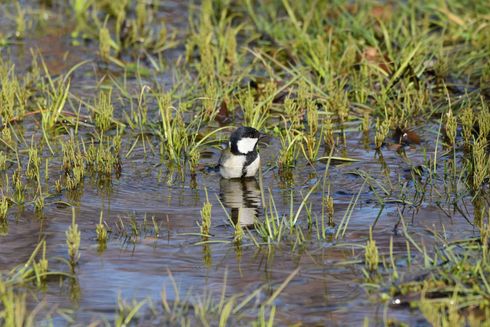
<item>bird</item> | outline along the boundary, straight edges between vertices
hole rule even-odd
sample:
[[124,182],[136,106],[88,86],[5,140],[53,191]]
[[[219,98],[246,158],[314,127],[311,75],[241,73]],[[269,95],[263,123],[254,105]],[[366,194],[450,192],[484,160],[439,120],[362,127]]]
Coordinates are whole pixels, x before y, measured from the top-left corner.
[[220,181],[220,198],[224,206],[231,209],[231,219],[234,225],[238,223],[243,227],[253,226],[260,212],[261,202],[261,193],[259,185],[255,178],[233,179],[228,179],[222,178]]
[[245,126],[241,126],[231,133],[228,145],[229,146],[222,151],[218,164],[220,175],[226,179],[254,177],[260,166],[260,156],[257,150],[257,145],[259,140],[264,135],[254,128]]

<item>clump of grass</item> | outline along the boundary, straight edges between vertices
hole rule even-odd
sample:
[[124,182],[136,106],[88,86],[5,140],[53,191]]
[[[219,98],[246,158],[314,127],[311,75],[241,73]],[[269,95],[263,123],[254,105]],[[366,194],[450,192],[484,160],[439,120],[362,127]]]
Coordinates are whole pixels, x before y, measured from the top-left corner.
[[[296,275],[299,270],[295,270],[286,278],[270,296],[265,299],[261,299],[263,287],[260,287],[249,294],[239,292],[229,296],[226,295],[227,287],[227,274],[225,273],[223,284],[218,297],[213,294],[217,290],[210,290],[206,289],[204,293],[197,296],[190,294],[182,295],[178,285],[171,273],[169,272],[174,297],[171,302],[168,296],[167,286],[164,286],[161,293],[161,306],[164,312],[164,319],[159,322],[163,325],[202,325],[206,326],[216,322],[218,326],[240,325],[245,324],[255,326],[273,327],[274,323],[276,308],[273,304],[275,300]],[[251,308],[256,316],[251,322],[250,316]]]
[[191,176],[196,174],[196,167],[198,166],[201,155],[200,151],[198,147],[192,147],[189,152],[188,155],[188,159]]
[[[240,245],[242,242],[244,235],[244,231],[243,227],[240,223],[240,217],[238,217],[237,221],[234,225],[234,241],[236,245]],[[239,214],[240,216],[240,212],[239,210]]]
[[34,310],[29,313],[26,300],[26,293],[19,293],[15,291],[15,288],[9,285],[0,279],[0,303],[2,306],[0,309],[0,317],[2,317],[2,322],[7,326],[25,326],[29,327],[34,326],[37,312]]
[[298,145],[301,141],[301,135],[297,134],[292,125],[288,127],[286,122],[284,122],[285,128],[281,130],[282,129],[277,128],[276,130],[279,135],[280,140],[281,144],[281,148],[278,155],[278,164],[281,169],[289,168],[294,167],[298,156]]
[[181,105],[177,110],[172,105],[171,94],[165,94],[163,95],[157,95],[157,101],[160,114],[162,121],[161,144],[160,142],[161,150],[161,155],[165,156],[181,166],[182,164],[183,152],[187,145],[186,143],[188,139],[186,130],[182,115],[185,106]]
[[301,122],[304,108],[300,108],[298,102],[288,96],[284,101],[283,110],[284,108],[284,117],[287,117],[289,122],[290,122],[292,128],[296,129],[301,127]]
[[111,138],[101,135],[97,147],[93,138],[89,145],[85,150],[86,161],[88,168],[97,173],[98,178],[101,180],[110,180],[112,174],[116,169],[116,173],[121,170],[119,157],[120,145],[120,140],[117,136],[112,139],[115,143],[111,145],[109,142]]
[[7,167],[7,159],[8,159],[6,154],[5,153],[5,152],[0,150],[0,171],[4,171]]
[[203,101],[202,99],[203,108],[201,117],[207,121],[212,121],[216,117],[218,105],[218,90],[215,82],[208,84],[205,87]]
[[308,101],[306,105],[306,113],[308,125],[306,132],[303,135],[303,151],[305,156],[310,163],[315,161],[318,156],[322,138],[323,138],[323,129],[321,129],[318,136],[319,126],[319,122],[318,124],[319,117],[317,105],[315,101]]
[[24,203],[25,197],[24,193],[26,189],[26,185],[23,183],[22,176],[22,172],[21,168],[17,168],[14,172],[12,176],[12,180],[14,185],[15,194],[15,201],[18,203]]
[[[268,203],[264,210],[264,217],[261,221],[257,221],[254,227],[261,239],[268,244],[279,244],[286,239],[291,240],[298,244],[305,242],[305,237],[301,219],[303,210],[306,212],[306,219],[308,223],[308,229],[312,228],[312,205],[309,198],[319,185],[318,182],[310,188],[306,194],[301,194],[302,199],[298,206],[295,205],[293,195],[294,191],[290,191],[289,210],[286,212],[279,212],[270,188]],[[318,228],[317,233],[318,238],[324,238],[325,232],[323,220],[321,224],[317,222],[316,227]],[[244,232],[238,229],[238,235]],[[258,246],[258,242],[254,241],[255,245]]]
[[10,127],[5,127],[4,129],[3,127],[1,134],[1,138],[4,144],[5,144],[8,146],[13,147],[14,143],[12,137],[12,133]]
[[327,111],[336,114],[341,124],[345,123],[349,116],[349,99],[347,94],[345,90],[345,82],[340,82],[336,81],[329,84],[329,95],[327,105]]
[[72,222],[68,229],[65,233],[66,237],[66,242],[68,249],[69,261],[72,271],[73,271],[80,257],[79,248],[80,246],[81,234],[76,223],[75,209],[73,206],[72,211]]
[[15,18],[16,26],[16,34],[15,32],[16,37],[20,39],[24,38],[26,30],[26,23],[25,10],[20,5],[18,1],[16,4],[17,12],[17,14]]
[[168,163],[170,169],[177,168],[184,178],[184,169],[188,163],[192,175],[194,174],[200,159],[201,152],[201,148],[214,140],[210,137],[228,127],[218,128],[204,135],[199,135],[199,130],[203,120],[200,115],[187,124],[185,123],[184,116],[188,110],[189,104],[182,101],[176,109],[172,104],[172,96],[168,93],[163,94],[155,94],[158,105],[160,116],[162,120],[161,125],[156,131],[156,133],[160,139],[160,155],[162,159]]
[[8,213],[9,205],[9,201],[7,197],[3,196],[0,199],[0,221],[5,222]]
[[266,122],[269,118],[273,100],[277,90],[277,84],[273,81],[268,81],[265,85],[263,90],[259,97],[259,101],[257,104],[255,101],[253,91],[249,88],[244,91],[238,99],[244,115],[244,119],[245,125],[256,128],[258,130],[262,130]]
[[94,113],[95,123],[96,127],[103,131],[107,131],[111,127],[113,116],[114,108],[111,101],[112,99],[112,88],[107,91],[101,91],[94,105]]
[[447,139],[449,143],[450,146],[454,145],[456,141],[457,123],[457,119],[453,114],[451,107],[446,114],[445,130]]
[[35,211],[38,213],[42,212],[43,208],[44,210],[45,202],[45,198],[42,194],[38,194],[35,198],[34,203]]
[[151,24],[151,19],[153,16],[150,11],[150,10],[145,2],[138,2],[135,9],[136,15],[136,25],[139,29],[143,30],[144,29],[146,25]]
[[479,191],[483,183],[490,173],[490,169],[489,158],[487,152],[487,138],[480,136],[474,142],[472,149],[472,168],[472,185],[474,191]]
[[105,62],[115,61],[113,56],[112,55],[112,50],[116,51],[114,52],[119,52],[120,49],[118,44],[112,39],[111,34],[108,28],[105,25],[100,28],[99,33],[99,54],[102,60],[107,61]]
[[72,38],[78,36],[78,33],[87,26],[87,14],[89,10],[90,5],[94,2],[93,1],[75,0],[74,1],[70,1],[71,9],[74,14],[75,17],[77,22],[75,30],[72,34]]
[[490,110],[484,102],[482,100],[482,108],[479,113],[477,118],[479,125],[479,129],[481,137],[488,137],[490,134]]
[[61,193],[63,189],[63,184],[61,180],[62,179],[57,179],[55,182],[55,190],[57,193]]
[[[486,253],[483,249],[486,244],[475,242],[475,239],[466,239],[446,244],[443,251],[445,260],[442,265],[434,259],[428,268],[433,272],[420,280],[405,280],[393,289],[399,294],[420,294],[420,300],[415,300],[410,305],[417,306],[428,321],[436,325],[450,325],[459,326],[471,321],[475,326],[481,325],[482,321],[490,309],[489,304],[485,299],[488,295],[488,284],[485,276],[488,271],[488,259],[481,256]],[[442,254],[438,250],[436,256]]]
[[201,234],[205,235],[209,235],[209,231],[211,226],[211,221],[212,205],[209,200],[208,196],[207,189],[205,189],[206,197],[206,201],[205,201],[201,210],[201,223],[200,228]]
[[26,99],[29,95],[29,93],[24,85],[21,84],[15,73],[15,65],[0,59],[0,85],[2,86],[0,90],[0,114],[4,121],[5,124],[15,119],[23,119],[26,109]]
[[131,325],[131,323],[135,321],[138,314],[140,310],[147,302],[147,300],[137,301],[132,301],[132,303],[126,303],[119,295],[118,300],[118,304],[114,326],[119,327],[123,327]]
[[327,215],[328,219],[328,224],[329,226],[333,226],[335,225],[334,220],[334,201],[332,196],[328,195],[322,199],[325,203],[324,205],[326,208]]
[[327,151],[329,151],[335,147],[334,128],[331,116],[327,116],[325,120],[324,121],[324,140]]
[[32,143],[30,149],[29,147],[28,158],[28,162],[26,170],[26,176],[31,179],[38,179],[40,176],[40,166],[41,158],[39,157],[38,150]]
[[390,120],[386,118],[381,122],[379,118],[378,119],[377,117],[376,124],[375,145],[376,149],[380,149],[383,145],[385,140],[388,135],[390,128],[390,124],[391,126]]
[[[156,63],[148,53],[157,54],[176,46],[175,33],[169,36],[165,24],[158,10],[148,3],[143,1],[129,1],[125,0],[116,2],[100,1],[71,1],[70,11],[76,19],[76,25],[75,30],[72,34],[72,44],[80,45],[80,41],[75,39],[81,35],[83,38],[99,39],[99,54],[104,61],[113,63],[125,68],[125,63],[117,58],[118,54],[124,50],[143,50],[151,59],[153,64]],[[99,21],[101,16],[105,17],[103,22]]]
[[46,280],[47,275],[49,267],[49,262],[46,256],[46,241],[44,240],[40,243],[42,243],[42,253],[41,257],[37,262],[33,262],[33,267],[35,275],[38,276],[37,281],[38,285],[39,285]]
[[370,226],[369,235],[369,239],[366,244],[365,249],[365,266],[368,271],[375,271],[378,269],[379,261],[379,254],[378,249],[376,245],[376,241],[373,239],[372,230],[372,226]]
[[99,143],[99,147],[97,149],[96,167],[100,175],[107,176],[111,176],[114,166],[117,162],[117,158],[113,154],[110,149],[110,145],[106,145],[102,142],[103,143]]
[[471,142],[472,138],[472,134],[474,123],[474,114],[472,109],[470,106],[466,106],[461,112],[459,116],[460,116],[460,119],[462,127],[462,133],[464,141],[466,146],[469,146]]
[[[30,290],[26,290],[25,286],[33,283],[38,287],[43,286],[47,275],[56,276],[62,278],[72,276],[62,272],[48,272],[49,264],[46,255],[46,241],[42,240],[35,248],[27,261],[24,263],[15,267],[9,271],[0,273],[0,322],[6,326],[25,326],[27,327],[34,326],[40,321],[48,317],[41,317],[40,312],[43,308],[44,304],[42,302],[37,304],[34,308],[27,303],[33,303],[37,300]],[[42,248],[42,252],[38,261],[35,260]]]
[[66,188],[70,190],[74,190],[82,184],[84,175],[84,158],[81,151],[78,143],[74,137],[70,137],[70,139],[66,142],[62,143],[63,161],[63,169],[65,177],[65,184]]
[[[41,61],[44,71],[45,79],[42,79],[41,89],[44,97],[37,98],[37,104],[41,111],[42,123],[43,129],[46,131],[52,130],[63,116],[63,111],[68,98],[71,83],[70,76],[76,69],[86,62],[82,62],[72,67],[66,74],[55,79],[52,78],[44,61]],[[45,138],[47,140],[46,135]]]
[[100,244],[104,244],[107,242],[108,236],[107,230],[103,222],[103,213],[101,210],[100,215],[99,222],[96,226],[96,234],[97,240],[99,243]]

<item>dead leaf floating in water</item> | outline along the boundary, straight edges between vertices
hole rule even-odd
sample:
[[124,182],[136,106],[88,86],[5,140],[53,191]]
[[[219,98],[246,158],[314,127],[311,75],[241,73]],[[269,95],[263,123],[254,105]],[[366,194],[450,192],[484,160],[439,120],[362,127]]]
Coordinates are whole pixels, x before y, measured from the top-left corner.
[[419,135],[414,131],[413,130],[397,128],[395,132],[393,137],[395,142],[401,145],[410,145],[415,144],[417,145],[421,143],[421,139]]

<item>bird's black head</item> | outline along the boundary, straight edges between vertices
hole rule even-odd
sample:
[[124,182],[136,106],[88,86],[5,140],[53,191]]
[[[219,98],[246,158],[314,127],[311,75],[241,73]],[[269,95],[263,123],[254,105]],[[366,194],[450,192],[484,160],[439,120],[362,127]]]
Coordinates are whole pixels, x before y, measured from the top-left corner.
[[257,130],[251,127],[241,126],[232,133],[230,137],[230,149],[233,154],[238,155],[244,155],[251,152],[256,151],[256,147],[259,139],[261,137],[261,133]]

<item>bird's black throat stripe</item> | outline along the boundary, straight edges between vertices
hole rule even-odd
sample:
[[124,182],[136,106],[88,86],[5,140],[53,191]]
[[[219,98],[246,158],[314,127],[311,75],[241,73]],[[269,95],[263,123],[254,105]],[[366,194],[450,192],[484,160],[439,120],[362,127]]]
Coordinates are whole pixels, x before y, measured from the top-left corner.
[[258,152],[256,151],[251,151],[245,155],[246,159],[244,165],[242,169],[242,178],[245,177],[246,173],[247,173],[246,170],[249,165],[256,160],[258,156]]

